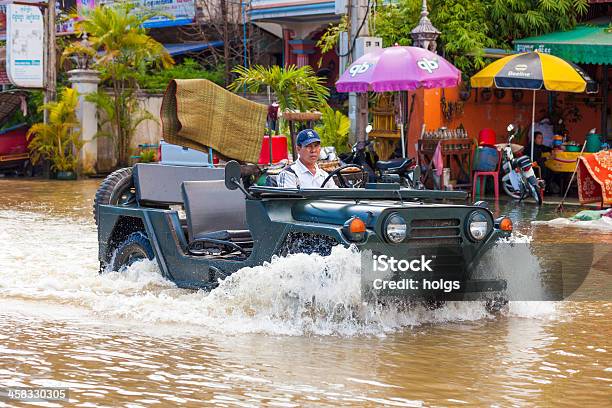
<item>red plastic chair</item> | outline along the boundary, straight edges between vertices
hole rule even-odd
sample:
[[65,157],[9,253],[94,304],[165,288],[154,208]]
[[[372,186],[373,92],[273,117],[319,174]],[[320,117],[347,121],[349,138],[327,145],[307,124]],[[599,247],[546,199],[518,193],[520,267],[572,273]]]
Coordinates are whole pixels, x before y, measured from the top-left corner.
[[485,190],[486,186],[486,176],[493,176],[494,186],[494,193],[496,202],[499,198],[499,174],[502,158],[501,152],[497,149],[498,158],[497,165],[495,171],[474,171],[472,179],[472,198],[475,199],[476,197],[476,189],[478,181],[482,179],[482,182],[479,191],[480,196],[484,195]]

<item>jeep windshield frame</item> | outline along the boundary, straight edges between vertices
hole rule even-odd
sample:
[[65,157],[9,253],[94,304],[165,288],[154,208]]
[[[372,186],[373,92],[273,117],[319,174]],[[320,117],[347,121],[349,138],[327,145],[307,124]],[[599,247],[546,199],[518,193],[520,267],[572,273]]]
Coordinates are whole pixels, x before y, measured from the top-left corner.
[[392,200],[413,200],[417,199],[428,200],[467,200],[467,193],[463,191],[410,190],[408,189],[369,189],[353,188],[331,189],[299,189],[263,186],[251,186],[248,191],[256,198],[322,198]]

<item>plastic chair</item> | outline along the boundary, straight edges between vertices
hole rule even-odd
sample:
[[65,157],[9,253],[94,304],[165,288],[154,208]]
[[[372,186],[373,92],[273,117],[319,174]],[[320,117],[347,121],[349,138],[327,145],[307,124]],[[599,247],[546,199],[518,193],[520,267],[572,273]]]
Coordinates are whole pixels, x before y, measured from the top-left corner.
[[[533,170],[534,168],[534,173],[537,173],[537,178],[540,180],[542,180],[542,169],[538,164],[537,162],[533,162],[532,165]],[[544,196],[545,190],[543,187],[540,191],[541,200],[543,201],[544,200]]]
[[474,171],[472,179],[472,198],[475,199],[476,197],[476,191],[478,180],[483,180],[479,189],[479,196],[483,196],[486,186],[486,176],[493,176],[494,186],[494,193],[496,202],[499,198],[499,174],[502,158],[501,152],[497,150],[498,158],[496,169],[493,171]]
[[542,171],[537,162],[533,161],[535,162],[532,162],[532,168],[534,169],[534,173],[537,173],[537,178],[540,179],[542,178]]

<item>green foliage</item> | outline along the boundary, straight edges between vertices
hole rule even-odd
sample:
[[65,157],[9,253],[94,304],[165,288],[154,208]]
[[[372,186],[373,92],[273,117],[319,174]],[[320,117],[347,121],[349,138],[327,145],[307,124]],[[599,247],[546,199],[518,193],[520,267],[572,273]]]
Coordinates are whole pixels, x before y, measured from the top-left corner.
[[326,99],[329,95],[329,90],[324,84],[324,80],[316,76],[311,66],[297,67],[292,65],[285,68],[277,66],[266,67],[259,65],[249,68],[239,66],[233,69],[238,76],[228,88],[236,93],[245,88],[250,92],[256,93],[269,86],[274,93],[279,104],[281,112],[289,109],[304,112],[327,105]]
[[83,147],[80,138],[79,123],[75,112],[78,101],[78,95],[75,89],[65,88],[61,93],[59,101],[41,105],[39,111],[47,110],[49,117],[48,123],[36,123],[28,130],[27,137],[30,141],[29,147],[32,161],[36,163],[43,158],[49,160],[53,171],[75,171],[77,167],[77,153]]
[[140,73],[138,76],[138,82],[141,88],[153,91],[164,91],[171,79],[206,79],[222,86],[224,83],[224,69],[223,65],[219,65],[213,70],[204,70],[198,62],[192,59],[186,58],[182,64],[178,64],[170,68],[161,70],[157,69],[146,73]]
[[92,9],[84,9],[82,19],[75,24],[78,33],[88,33],[88,45],[74,44],[66,48],[63,57],[86,54],[97,56],[92,66],[100,72],[103,84],[110,87],[110,94],[100,92],[89,97],[106,115],[117,151],[118,165],[122,167],[128,166],[130,142],[137,125],[144,120],[153,119],[152,115],[141,108],[137,100],[138,78],[149,68],[169,68],[174,62],[161,43],[150,37],[143,26],[144,22],[159,14],[143,9],[137,9],[132,2],[115,2],[112,7],[100,5]]
[[[439,41],[439,48],[444,50],[444,55],[468,76],[486,65],[482,50],[489,47],[512,49],[512,40],[559,30],[567,30],[574,27],[579,16],[588,10],[588,0],[429,0],[430,20],[442,33]],[[416,26],[420,17],[421,0],[400,0],[395,4],[379,6],[375,19],[375,35],[383,37],[385,46],[390,46],[396,43],[403,45],[411,45],[410,31]]]
[[[43,121],[43,115],[42,111],[38,111],[39,107],[43,104],[44,96],[42,91],[35,90],[29,91],[26,98],[27,104],[27,114],[24,115],[20,108],[9,118],[5,124],[0,127],[0,131],[20,124],[29,124],[29,125]],[[61,91],[63,88],[60,88],[60,93]]]
[[[346,15],[343,15],[341,21],[337,24],[331,23],[321,37],[317,42],[316,45],[320,50],[322,55],[334,49],[336,45],[339,42],[340,34],[348,29],[348,20]],[[322,56],[317,63],[320,68],[322,61]]]
[[[159,13],[140,10],[131,2],[117,2],[111,7],[99,5],[92,9],[86,8],[83,13],[82,19],[76,22],[76,28],[79,33],[88,32],[89,48],[100,54],[94,63],[96,67],[103,68],[103,80],[109,79],[115,80],[132,80],[134,76],[134,69],[142,69],[149,66],[161,66],[167,68],[173,64],[172,58],[161,44],[148,35],[147,31],[143,26],[144,22],[160,14]],[[79,52],[84,52],[81,46]]]
[[349,151],[348,138],[350,127],[350,119],[340,111],[336,111],[327,105],[320,111],[322,112],[321,125],[316,127],[315,129],[321,138],[322,146],[334,146],[338,154]]
[[142,163],[148,163],[156,161],[157,159],[155,150],[145,150],[140,153],[140,157],[139,161]]

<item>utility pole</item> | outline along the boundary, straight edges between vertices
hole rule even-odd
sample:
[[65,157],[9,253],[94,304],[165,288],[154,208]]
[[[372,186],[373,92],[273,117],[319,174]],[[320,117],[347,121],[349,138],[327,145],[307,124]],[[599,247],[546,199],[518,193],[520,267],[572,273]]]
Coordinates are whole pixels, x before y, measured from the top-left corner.
[[[45,91],[45,103],[51,102],[56,100],[56,0],[48,0],[46,12],[45,26],[46,32],[44,37],[46,41]],[[48,119],[47,114],[47,110],[44,113],[44,122],[47,123]]]
[[[357,55],[357,47],[355,45],[358,37],[364,37],[369,35],[368,22],[368,13],[369,15],[368,0],[349,0],[349,5],[350,26],[348,38],[348,49],[350,52],[348,66],[362,55]],[[368,120],[368,93],[349,93],[349,117],[351,120],[351,143],[357,140],[365,140],[365,130]]]
[[224,81],[226,86],[229,85],[230,75],[229,41],[228,24],[228,17],[227,0],[221,0],[221,13],[223,21],[223,32],[224,70]]

